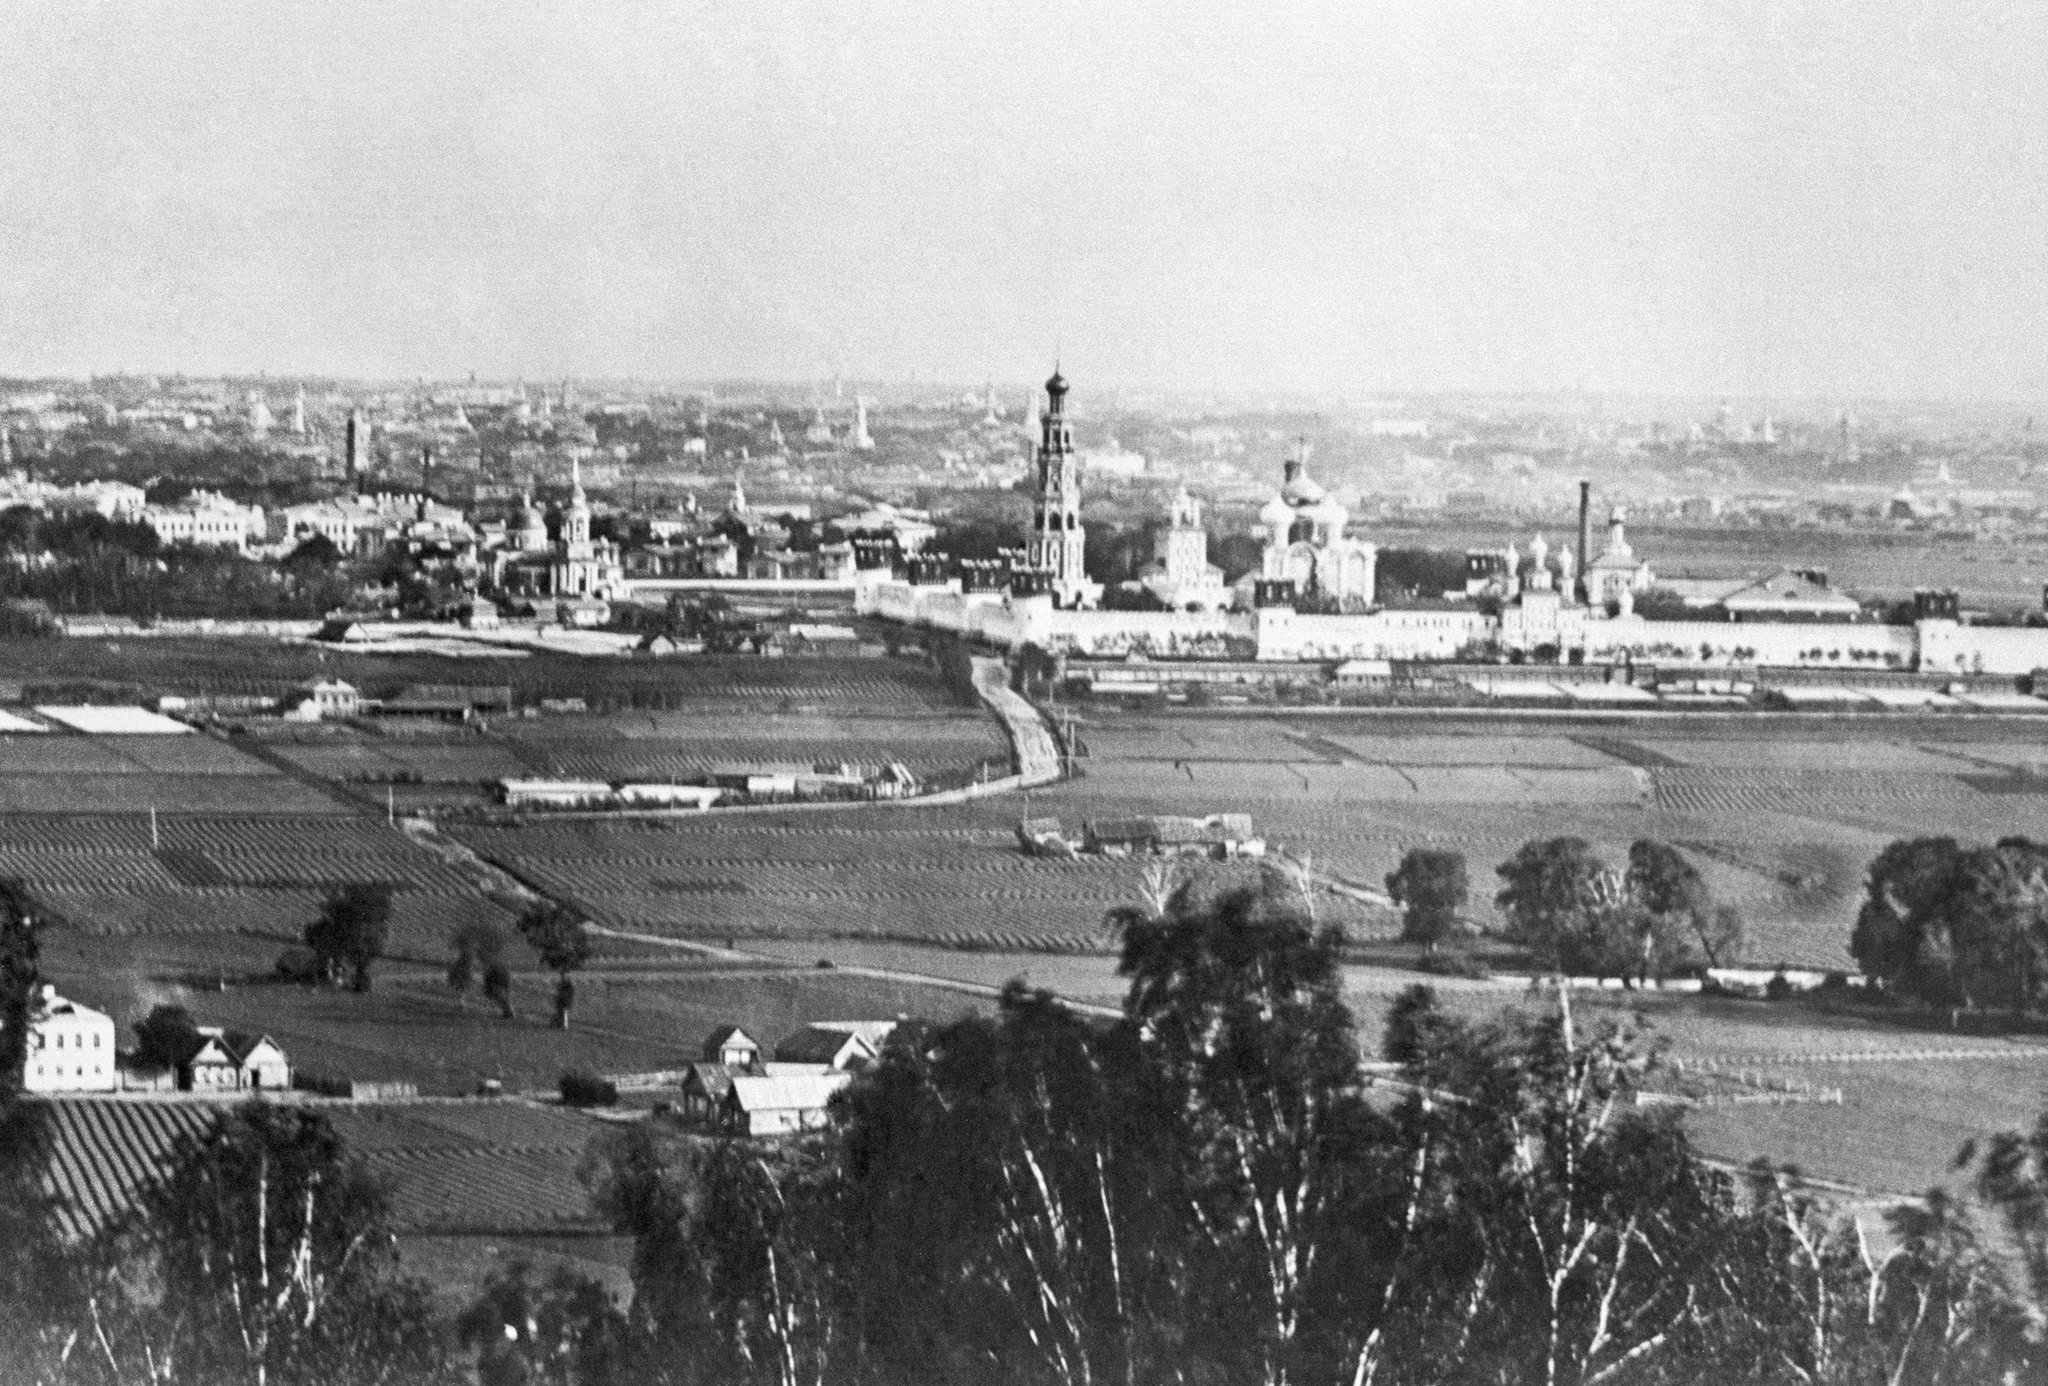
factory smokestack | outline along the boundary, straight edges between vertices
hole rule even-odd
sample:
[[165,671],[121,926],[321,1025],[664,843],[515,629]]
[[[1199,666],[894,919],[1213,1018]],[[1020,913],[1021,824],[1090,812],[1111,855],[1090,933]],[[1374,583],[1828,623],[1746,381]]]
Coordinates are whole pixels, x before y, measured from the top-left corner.
[[1589,589],[1585,575],[1591,559],[1591,486],[1589,480],[1581,480],[1580,486],[1578,537],[1578,568],[1577,597],[1582,601],[1586,600]]

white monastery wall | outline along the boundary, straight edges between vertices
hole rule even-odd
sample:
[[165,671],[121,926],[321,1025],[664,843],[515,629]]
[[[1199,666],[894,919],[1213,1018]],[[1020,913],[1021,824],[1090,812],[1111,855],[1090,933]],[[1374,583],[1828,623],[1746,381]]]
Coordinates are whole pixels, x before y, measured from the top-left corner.
[[1585,657],[1593,662],[1626,659],[1641,661],[1680,660],[1690,663],[1909,670],[1913,668],[1918,640],[1912,627],[1870,624],[1662,621],[1626,616],[1585,622]]

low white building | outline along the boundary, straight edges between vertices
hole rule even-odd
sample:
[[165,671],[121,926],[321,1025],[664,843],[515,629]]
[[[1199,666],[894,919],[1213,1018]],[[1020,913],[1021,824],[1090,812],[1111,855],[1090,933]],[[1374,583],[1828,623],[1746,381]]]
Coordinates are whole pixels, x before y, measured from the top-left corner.
[[242,505],[214,492],[195,491],[172,505],[145,505],[138,518],[156,532],[160,542],[167,546],[184,544],[204,547],[244,549],[253,541],[260,541],[265,535],[265,517],[262,508]]
[[55,987],[45,984],[33,1001],[28,1022],[22,1088],[29,1092],[110,1092],[118,1086],[115,1022],[107,1015],[57,995]]
[[724,790],[714,787],[655,782],[657,783],[622,783],[616,790],[616,799],[623,804],[638,806],[684,807],[702,810],[710,808],[723,794]]
[[316,681],[302,691],[298,701],[283,715],[288,721],[314,721],[347,719],[359,715],[362,709],[361,693],[353,685],[341,680]]
[[611,803],[615,797],[613,788],[609,782],[554,779],[505,779],[498,783],[503,802],[510,807],[570,807],[601,806]]

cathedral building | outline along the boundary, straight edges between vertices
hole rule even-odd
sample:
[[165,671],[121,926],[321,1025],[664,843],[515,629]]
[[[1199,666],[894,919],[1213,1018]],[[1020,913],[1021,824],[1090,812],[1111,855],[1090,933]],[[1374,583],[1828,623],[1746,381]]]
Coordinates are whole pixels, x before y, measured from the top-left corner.
[[1041,417],[1032,526],[1026,547],[1025,578],[1031,585],[1052,595],[1055,605],[1065,608],[1093,608],[1099,603],[1103,585],[1087,580],[1084,565],[1085,531],[1081,521],[1081,471],[1064,405],[1068,384],[1057,370],[1046,384],[1049,405]]
[[1306,447],[1285,463],[1282,489],[1258,514],[1267,534],[1260,576],[1266,580],[1291,582],[1299,595],[1321,595],[1349,605],[1368,606],[1374,598],[1377,552],[1374,544],[1345,537],[1349,511],[1306,473]]
[[624,590],[625,570],[617,543],[607,539],[592,539],[592,512],[580,478],[580,460],[572,459],[572,493],[569,507],[564,511],[558,537],[551,545],[547,538],[544,517],[528,495],[510,521],[506,549],[499,551],[495,581],[507,591],[518,595],[611,599]]

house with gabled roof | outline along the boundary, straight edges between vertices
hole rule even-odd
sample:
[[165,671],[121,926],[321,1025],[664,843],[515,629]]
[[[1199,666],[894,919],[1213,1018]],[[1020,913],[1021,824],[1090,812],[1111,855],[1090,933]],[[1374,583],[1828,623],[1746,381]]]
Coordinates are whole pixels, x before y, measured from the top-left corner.
[[177,1065],[180,1088],[196,1091],[290,1089],[291,1069],[284,1051],[268,1035],[244,1031],[232,1031],[217,1027],[199,1027],[196,1032],[196,1047]]
[[[840,1024],[824,1023],[808,1025],[782,1040],[776,1047],[775,1058],[779,1063],[802,1064],[821,1064],[832,1071],[849,1072],[869,1067],[879,1058],[881,1044],[887,1033],[886,1028],[872,1040],[852,1027],[862,1023],[845,1022]],[[886,1026],[893,1027],[893,1022],[881,1022]]]
[[707,1124],[716,1117],[730,1092],[734,1076],[750,1071],[716,1062],[697,1062],[686,1065],[680,1085],[679,1105],[685,1120]]
[[719,1125],[731,1134],[756,1137],[789,1134],[823,1127],[829,1120],[829,1103],[853,1078],[847,1071],[777,1076],[738,1075],[731,1079],[731,1086],[719,1108]]
[[715,1028],[704,1042],[703,1057],[706,1062],[743,1070],[757,1069],[762,1057],[761,1046],[738,1025],[727,1024]]

